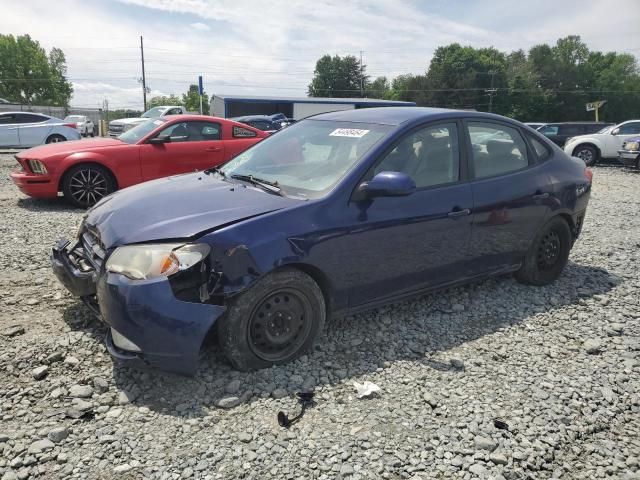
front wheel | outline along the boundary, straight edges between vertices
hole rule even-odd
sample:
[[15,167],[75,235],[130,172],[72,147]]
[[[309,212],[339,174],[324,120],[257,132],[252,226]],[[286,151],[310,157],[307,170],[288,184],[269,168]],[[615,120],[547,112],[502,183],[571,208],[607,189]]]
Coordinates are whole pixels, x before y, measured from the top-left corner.
[[285,269],[267,275],[246,291],[231,299],[226,315],[218,321],[218,335],[222,351],[235,368],[245,371],[263,368],[292,361],[310,349],[322,330],[326,316],[325,300],[319,287],[309,276],[295,269]]
[[66,139],[64,136],[57,134],[53,134],[46,139],[46,144],[63,142],[67,140]]
[[111,174],[104,168],[97,165],[79,165],[72,168],[65,174],[63,182],[63,192],[66,199],[76,206],[82,208],[86,208],[92,206],[105,196],[115,191],[115,183]]
[[573,156],[577,157],[583,160],[587,166],[593,166],[597,162],[599,158],[598,151],[593,147],[589,145],[581,145],[573,150]]
[[559,277],[567,263],[572,243],[572,235],[568,224],[562,217],[555,217],[543,226],[536,236],[525,256],[522,266],[515,274],[515,278],[521,283],[540,286],[550,284]]

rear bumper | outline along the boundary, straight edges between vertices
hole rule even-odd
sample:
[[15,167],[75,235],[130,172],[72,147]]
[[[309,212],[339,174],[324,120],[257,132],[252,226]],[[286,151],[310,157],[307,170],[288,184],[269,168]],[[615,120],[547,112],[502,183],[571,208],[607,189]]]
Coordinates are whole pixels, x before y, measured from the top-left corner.
[[35,175],[16,169],[10,173],[10,178],[22,193],[35,198],[55,198],[58,194],[58,181],[50,175]]
[[619,150],[618,153],[618,161],[623,164],[627,166],[638,166],[638,161],[640,158],[640,152],[636,151]]
[[147,280],[132,280],[119,274],[105,272],[82,272],[74,266],[68,256],[69,242],[61,239],[53,249],[51,259],[52,268],[58,278],[72,294],[80,297],[103,322],[140,348],[140,352],[123,350],[114,343],[110,330],[105,342],[110,354],[117,362],[139,367],[150,367],[192,376],[197,370],[200,348],[211,327],[225,312],[225,307],[217,305],[187,302],[176,299],[167,278]]

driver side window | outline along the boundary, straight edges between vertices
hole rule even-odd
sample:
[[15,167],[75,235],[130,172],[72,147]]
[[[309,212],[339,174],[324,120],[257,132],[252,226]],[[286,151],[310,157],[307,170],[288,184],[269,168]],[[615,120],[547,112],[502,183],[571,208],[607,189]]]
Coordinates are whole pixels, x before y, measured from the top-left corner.
[[640,122],[632,122],[621,126],[618,133],[619,135],[640,134]]
[[407,173],[415,182],[417,188],[436,186],[459,181],[459,151],[457,126],[454,122],[426,127],[413,132],[402,139],[396,146],[374,169],[374,175],[383,171],[393,171]]

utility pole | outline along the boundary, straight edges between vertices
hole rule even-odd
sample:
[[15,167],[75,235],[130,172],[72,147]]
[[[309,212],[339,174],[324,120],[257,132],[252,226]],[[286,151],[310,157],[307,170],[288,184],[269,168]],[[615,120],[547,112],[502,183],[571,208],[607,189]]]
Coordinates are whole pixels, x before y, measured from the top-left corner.
[[485,90],[485,91],[489,96],[489,109],[488,109],[491,114],[492,111],[492,106],[493,96],[497,93],[497,89],[495,88],[494,87],[494,77],[496,72],[492,70],[488,72],[491,75],[490,88]]
[[146,83],[145,70],[144,53],[143,38],[141,35],[140,37],[141,60],[142,66],[142,79],[143,95],[144,111],[148,110],[147,109],[147,98],[146,100],[147,90]]
[[363,62],[362,58],[363,54],[363,50],[360,50],[360,95],[362,99],[364,96],[364,88],[363,69]]

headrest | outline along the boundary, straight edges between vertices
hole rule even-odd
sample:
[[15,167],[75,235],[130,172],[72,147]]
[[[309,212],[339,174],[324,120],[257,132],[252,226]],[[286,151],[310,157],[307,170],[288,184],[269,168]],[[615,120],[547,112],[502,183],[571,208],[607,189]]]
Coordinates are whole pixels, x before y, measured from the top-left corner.
[[486,143],[487,153],[494,155],[507,155],[512,153],[514,146],[513,142],[509,141],[499,140],[491,140]]

